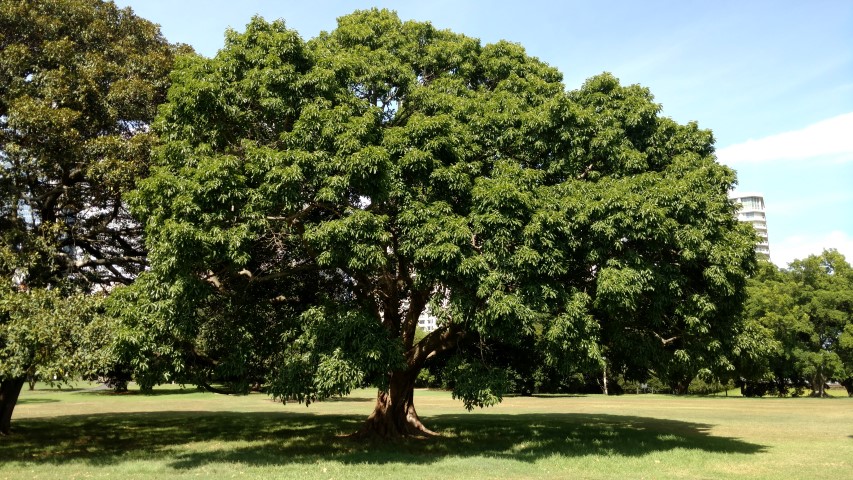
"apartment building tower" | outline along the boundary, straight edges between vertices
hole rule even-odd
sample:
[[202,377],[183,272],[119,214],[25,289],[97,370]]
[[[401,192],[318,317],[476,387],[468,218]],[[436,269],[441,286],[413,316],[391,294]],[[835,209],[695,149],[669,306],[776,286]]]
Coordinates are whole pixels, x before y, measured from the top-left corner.
[[730,193],[730,198],[739,204],[738,217],[739,221],[750,223],[757,233],[760,239],[755,248],[756,252],[769,257],[770,253],[766,215],[764,198],[762,194],[751,192],[735,192]]

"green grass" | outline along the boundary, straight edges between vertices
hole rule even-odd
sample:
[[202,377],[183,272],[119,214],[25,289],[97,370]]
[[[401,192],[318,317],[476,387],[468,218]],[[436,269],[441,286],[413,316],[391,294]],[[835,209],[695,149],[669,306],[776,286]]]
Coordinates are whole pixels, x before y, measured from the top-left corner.
[[45,388],[23,393],[13,419],[13,436],[0,438],[0,479],[31,479],[117,478],[128,479],[195,478],[294,478],[298,479],[377,478],[691,478],[853,478],[853,398],[752,399],[735,397],[675,397],[658,395],[510,397],[497,408],[467,412],[445,392],[417,391],[415,404],[428,426],[443,433],[441,438],[387,444],[346,439],[342,435],[356,430],[372,408],[374,391],[357,391],[347,398],[306,406],[276,403],[260,393],[237,398],[165,387],[153,395],[115,394],[81,388],[61,391]]

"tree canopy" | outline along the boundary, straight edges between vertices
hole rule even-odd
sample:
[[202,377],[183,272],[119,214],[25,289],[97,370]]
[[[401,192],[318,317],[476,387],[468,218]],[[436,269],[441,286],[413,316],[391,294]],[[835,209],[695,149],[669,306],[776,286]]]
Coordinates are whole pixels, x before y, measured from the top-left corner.
[[4,284],[0,292],[0,379],[0,434],[8,434],[10,430],[11,415],[22,386],[28,378],[35,377],[50,383],[61,383],[80,373],[94,371],[101,363],[100,342],[107,331],[104,324],[96,319],[101,298],[79,294],[64,297],[59,290],[36,289],[23,294]]
[[129,283],[146,262],[138,224],[130,216],[121,195],[133,187],[135,179],[147,172],[151,140],[147,127],[165,96],[172,59],[172,47],[162,38],[156,25],[100,0],[67,0],[52,2],[23,2],[7,0],[0,2],[0,105],[0,215],[2,259],[0,273],[17,276],[19,282],[38,288],[72,281],[87,288],[94,284]]
[[101,0],[62,0],[43,2],[0,0],[0,303],[0,430],[8,431],[9,420],[26,373],[50,370],[58,355],[72,356],[71,345],[82,345],[75,336],[77,319],[89,323],[78,294],[130,282],[146,266],[146,253],[141,236],[141,225],[131,217],[123,196],[147,170],[153,140],[148,127],[165,95],[174,52],[155,25]]
[[842,254],[835,250],[827,250],[819,254],[792,262],[787,269],[780,269],[769,263],[763,264],[756,276],[750,280],[745,312],[748,327],[761,332],[759,336],[766,339],[771,348],[750,362],[750,368],[741,371],[746,382],[745,392],[752,395],[762,395],[768,391],[783,395],[810,387],[812,396],[825,396],[825,383],[833,379],[845,384],[849,392],[853,394],[853,270]]
[[[138,369],[178,373],[199,382],[214,377],[239,389],[260,381],[277,397],[310,402],[366,385],[379,386],[377,405],[363,432],[394,436],[427,432],[414,408],[412,387],[418,371],[439,356],[456,356],[456,393],[468,408],[499,402],[510,372],[459,344],[487,345],[491,338],[513,343],[539,338],[549,364],[564,369],[606,362],[642,377],[652,368],[679,382],[712,365],[728,364],[727,347],[737,329],[746,276],[754,264],[754,233],[736,221],[727,193],[735,182],[735,172],[715,162],[711,132],[664,118],[647,88],[622,85],[608,73],[589,79],[579,90],[566,92],[559,72],[508,41],[489,44],[419,22],[401,22],[393,12],[369,9],[340,18],[336,29],[305,42],[282,22],[254,18],[243,33],[228,31],[224,48],[212,59],[186,55],[177,62],[167,100],[154,127],[160,139],[154,167],[130,200],[144,224],[151,268],[121,302],[130,344],[136,332],[156,332],[158,353],[133,360]],[[428,308],[440,327],[416,342],[417,317]]]

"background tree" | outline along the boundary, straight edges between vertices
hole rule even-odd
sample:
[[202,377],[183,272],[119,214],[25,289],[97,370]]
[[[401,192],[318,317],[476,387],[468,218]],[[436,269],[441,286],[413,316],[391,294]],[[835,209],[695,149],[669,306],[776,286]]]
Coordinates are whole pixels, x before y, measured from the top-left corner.
[[0,156],[3,168],[0,183],[3,247],[16,255],[17,263],[4,268],[14,268],[21,282],[31,286],[46,286],[71,281],[90,289],[93,284],[128,283],[146,262],[138,224],[130,216],[121,197],[147,169],[151,136],[147,131],[158,104],[164,100],[172,56],[171,48],[160,35],[157,26],[111,4],[95,0],[65,0],[54,2],[29,2],[7,1],[0,2],[0,70]]
[[[151,141],[148,126],[165,94],[172,62],[172,47],[162,38],[156,25],[134,16],[130,10],[97,0],[63,0],[44,2],[0,0],[0,197],[0,277],[19,285],[22,291],[59,290],[68,293],[130,282],[146,263],[139,222],[132,220],[122,194],[133,186],[135,180],[147,172]],[[3,390],[18,386],[26,373],[11,367],[2,373]],[[16,393],[4,395],[2,409],[11,413],[10,399],[18,397]],[[23,317],[12,315],[2,321],[13,322]],[[17,329],[11,324],[1,328]]]
[[827,250],[821,254],[794,261],[787,269],[779,269],[768,262],[763,264],[757,276],[750,280],[745,314],[750,328],[763,332],[768,336],[770,348],[758,361],[749,362],[748,369],[740,371],[746,382],[745,393],[762,394],[768,389],[761,386],[763,379],[772,378],[773,384],[770,389],[781,395],[786,395],[791,387],[796,392],[809,385],[814,396],[825,396],[824,386],[832,378],[845,382],[849,375],[849,336],[853,319],[853,277],[850,266],[842,255],[834,250]]
[[[743,296],[745,275],[754,261],[752,232],[735,221],[727,193],[735,180],[734,172],[714,162],[711,133],[661,117],[646,88],[621,86],[610,74],[591,79],[577,92],[566,93],[559,73],[508,41],[488,44],[417,22],[402,22],[391,12],[371,9],[340,18],[337,29],[305,43],[282,23],[255,18],[243,33],[227,32],[225,46],[214,59],[184,58],[177,67],[168,100],[155,127],[162,141],[155,167],[133,197],[134,210],[145,219],[154,291],[138,290],[129,310],[150,311],[179,356],[208,359],[215,366],[221,357],[250,359],[245,364],[268,365],[264,379],[274,396],[310,402],[368,384],[380,387],[376,407],[361,433],[388,436],[429,433],[416,414],[412,390],[419,371],[431,361],[449,354],[456,394],[467,407],[493,405],[512,384],[512,372],[465,345],[488,345],[491,338],[508,344],[540,337],[547,365],[564,372],[602,363],[601,349],[608,348],[608,361],[639,373],[678,361],[687,370],[723,361]],[[417,319],[428,305],[440,327],[416,342]],[[252,340],[263,336],[268,345],[257,352]]]
[[797,358],[798,365],[809,380],[813,396],[825,396],[825,385],[831,379],[842,379],[846,374],[842,357],[845,353],[842,337],[853,321],[853,270],[842,254],[834,250],[826,250],[819,255],[812,255],[803,260],[797,260],[791,263],[790,268],[791,275],[798,286],[796,298],[804,313],[810,321],[811,328],[803,351]]
[[750,279],[745,310],[749,330],[765,337],[771,348],[764,351],[764,355],[750,356],[740,362],[739,373],[745,382],[742,388],[743,394],[760,396],[770,391],[785,396],[793,387],[795,395],[805,387],[805,380],[796,364],[796,359],[802,348],[802,338],[807,336],[811,329],[808,319],[797,305],[795,298],[797,287],[790,275],[769,262],[762,262],[756,275]]
[[849,396],[853,397],[853,322],[848,322],[841,334],[838,343],[838,352],[842,360],[844,369],[843,373],[839,375],[840,381],[847,391]]
[[582,209],[569,215],[572,222],[588,220],[574,236],[589,242],[583,263],[590,276],[577,271],[578,289],[594,293],[591,315],[599,322],[601,343],[607,347],[607,361],[615,372],[623,372],[628,380],[646,380],[651,369],[677,393],[685,393],[691,380],[701,371],[730,363],[731,332],[740,328],[736,319],[744,298],[744,273],[751,271],[754,261],[752,232],[732,220],[731,206],[720,194],[736,182],[733,172],[715,164],[711,132],[698,129],[695,122],[681,127],[670,119],[656,116],[659,109],[646,89],[636,86],[621,88],[612,77],[604,76],[589,80],[580,91],[570,93],[570,99],[583,108],[575,123],[562,124],[573,136],[571,155],[584,158],[574,187],[582,192]]
[[97,350],[86,344],[98,338],[100,324],[95,321],[100,298],[79,294],[64,297],[58,290],[38,289],[22,292],[8,282],[4,282],[0,295],[0,376],[3,380],[0,386],[0,434],[9,434],[12,414],[22,386],[29,372],[50,383],[67,381],[72,375],[91,369],[98,364]]

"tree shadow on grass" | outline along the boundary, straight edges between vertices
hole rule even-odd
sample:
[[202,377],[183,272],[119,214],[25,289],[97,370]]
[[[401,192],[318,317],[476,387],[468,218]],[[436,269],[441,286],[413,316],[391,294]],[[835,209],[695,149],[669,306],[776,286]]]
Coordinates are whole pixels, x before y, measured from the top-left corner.
[[86,395],[111,396],[167,396],[192,394],[207,393],[206,391],[193,387],[187,387],[185,388],[157,389],[147,392],[143,392],[137,389],[133,389],[125,391],[118,392],[110,388],[100,388],[87,390],[75,393]]
[[27,398],[19,398],[15,405],[36,404],[56,403],[60,400],[48,398],[36,398],[31,397]]
[[345,402],[356,402],[354,403],[363,402],[367,402],[376,401],[375,397],[363,397],[347,396],[342,397],[333,397],[327,398],[323,400],[324,403]]
[[164,461],[177,470],[190,469],[214,463],[240,463],[251,465],[312,464],[322,460],[353,464],[427,464],[448,457],[487,457],[532,462],[545,457],[597,455],[632,457],[676,449],[690,449],[713,453],[757,454],[766,448],[737,439],[711,435],[710,425],[632,416],[589,414],[488,414],[440,415],[427,418],[428,425],[443,433],[440,438],[404,440],[392,443],[353,440],[340,435],[357,430],[365,418],[359,416],[280,412],[158,412],[76,415],[15,421],[15,435],[0,439],[0,462],[21,462],[29,464],[57,464],[69,461],[83,461],[93,465],[109,465],[143,459]]
[[512,393],[504,395],[504,398],[584,398],[590,396],[586,394],[562,393],[556,393],[552,394],[548,393],[541,394],[537,393],[531,394],[525,394]]

